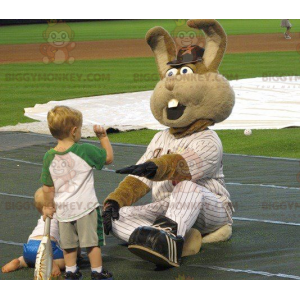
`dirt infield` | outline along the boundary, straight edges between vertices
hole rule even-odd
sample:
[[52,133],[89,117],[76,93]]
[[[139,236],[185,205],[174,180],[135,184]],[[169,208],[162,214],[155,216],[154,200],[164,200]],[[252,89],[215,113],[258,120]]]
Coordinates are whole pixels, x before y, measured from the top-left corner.
[[[128,39],[124,40],[107,40],[84,42],[76,42],[75,49],[69,54],[77,60],[102,59],[127,58],[134,57],[151,57],[152,53],[144,39]],[[291,40],[285,40],[282,34],[268,34],[246,35],[236,35],[228,36],[228,44],[227,53],[238,53],[261,52],[292,51],[296,51],[300,49],[300,36],[298,33],[294,33]],[[40,44],[24,44],[22,45],[0,45],[0,63],[41,62],[44,57],[40,51]]]

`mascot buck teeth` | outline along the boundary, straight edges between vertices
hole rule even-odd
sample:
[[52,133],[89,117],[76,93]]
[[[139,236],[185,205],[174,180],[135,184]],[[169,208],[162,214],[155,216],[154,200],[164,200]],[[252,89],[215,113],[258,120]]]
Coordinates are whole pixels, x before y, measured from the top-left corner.
[[[106,234],[112,233],[121,240],[128,242],[128,249],[143,259],[164,267],[179,267],[182,257],[197,254],[202,244],[229,240],[232,234],[232,217],[233,209],[224,180],[222,160],[223,152],[222,144],[217,134],[208,127],[224,120],[230,116],[235,100],[235,95],[227,80],[217,72],[226,48],[227,38],[223,29],[216,20],[189,20],[187,26],[197,30],[204,30],[206,42],[205,49],[195,45],[190,47],[188,51],[179,50],[177,56],[174,42],[170,35],[161,27],[156,27],[148,31],[146,39],[154,54],[160,77],[151,98],[151,110],[157,121],[170,128],[156,134],[138,164],[116,171],[122,174],[129,174],[107,198],[104,202],[104,229]],[[152,190],[152,203],[139,206],[131,206],[136,202]]]

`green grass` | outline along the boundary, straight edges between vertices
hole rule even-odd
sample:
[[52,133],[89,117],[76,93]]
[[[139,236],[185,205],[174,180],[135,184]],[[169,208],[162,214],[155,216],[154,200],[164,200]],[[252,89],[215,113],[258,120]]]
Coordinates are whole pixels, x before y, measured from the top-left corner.
[[[113,133],[109,134],[109,138],[112,143],[120,143],[133,144],[144,145],[148,145],[154,136],[158,131],[154,130],[144,129],[143,130],[131,131],[127,132]],[[91,138],[91,139],[95,140],[99,140],[96,138]]]
[[[41,104],[46,103],[52,100],[60,100],[99,95],[148,90],[153,89],[158,79],[157,71],[153,58],[129,58],[131,59],[81,61],[77,61],[72,65],[45,65],[42,63],[30,63],[1,65],[0,74],[0,126],[10,125],[14,125],[20,122],[28,122],[31,120],[23,116],[24,108],[33,106],[37,103]],[[282,52],[274,53],[230,54],[226,55],[220,71],[229,79],[260,77],[270,75],[276,76],[289,75],[300,75],[300,56],[295,52]],[[104,74],[104,80],[96,81],[84,81],[90,73],[91,77],[97,74]],[[61,80],[53,76],[69,76]],[[81,76],[81,81],[77,80],[77,75]],[[74,76],[72,81],[70,76]]]
[[[144,38],[145,35],[148,29],[155,26],[161,26],[171,32],[175,29],[176,25],[174,20],[121,20],[117,21],[99,21],[76,23],[68,23],[75,35],[74,41],[87,41],[109,39],[129,39]],[[0,44],[16,44],[39,43],[46,42],[43,38],[43,33],[47,28],[48,24],[36,24],[32,25],[24,25],[4,26],[0,27]],[[265,19],[255,20],[251,19],[245,20],[233,20],[227,19],[225,20],[220,20],[220,22],[226,31],[228,35],[247,34],[274,33],[282,32],[283,30],[280,26],[280,20],[276,19]],[[300,20],[291,20],[293,27],[292,31],[296,32],[300,31]]]
[[[217,132],[223,144],[224,152],[227,153],[253,155],[275,157],[283,157],[300,159],[300,149],[299,145],[300,133],[300,129],[296,128],[287,128],[289,129],[273,130],[252,130],[253,134],[250,136],[245,136],[242,130],[218,130]],[[148,145],[151,140],[157,132],[153,130],[141,130],[137,131],[133,131],[124,133],[109,134],[110,142]]]
[[[91,96],[153,89],[158,79],[154,61],[153,59],[134,58],[136,59],[100,60],[76,61],[72,66],[68,65],[44,65],[43,63],[2,65],[0,71],[0,103],[1,111],[0,126],[10,125],[14,125],[20,122],[28,122],[31,120],[23,116],[24,108],[33,106],[37,103],[41,104],[53,100],[60,100]],[[134,79],[135,74],[144,76],[150,73],[155,77],[150,81],[140,81]],[[96,74],[104,75],[104,80],[87,81],[88,76],[96,76]],[[61,80],[57,76],[69,76]],[[81,80],[76,79],[77,75],[82,76]],[[52,80],[56,75],[57,80]],[[73,80],[70,76],[74,76]]]

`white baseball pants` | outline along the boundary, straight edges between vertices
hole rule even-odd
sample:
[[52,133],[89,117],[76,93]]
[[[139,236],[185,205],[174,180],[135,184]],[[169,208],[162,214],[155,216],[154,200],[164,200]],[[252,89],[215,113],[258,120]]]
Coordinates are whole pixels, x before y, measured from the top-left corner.
[[159,215],[163,215],[177,222],[178,226],[178,235],[184,236],[192,227],[196,228],[200,231],[202,235],[212,232],[227,224],[232,224],[232,213],[228,202],[223,202],[214,194],[207,189],[190,181],[184,181],[177,184],[172,193],[170,198],[163,201],[154,202],[146,205],[136,206],[128,206],[120,208],[120,215],[119,220],[113,221],[112,227],[113,229],[113,235],[122,240],[128,242],[130,236],[135,229],[140,226],[151,226],[155,220]]

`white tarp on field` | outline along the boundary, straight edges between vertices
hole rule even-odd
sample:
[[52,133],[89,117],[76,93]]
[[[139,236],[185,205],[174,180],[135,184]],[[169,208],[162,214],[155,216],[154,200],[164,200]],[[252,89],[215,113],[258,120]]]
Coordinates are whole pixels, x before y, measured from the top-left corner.
[[[300,126],[300,77],[277,77],[275,78],[259,78],[236,80],[230,82],[236,94],[236,103],[232,114],[229,119],[212,127],[215,129],[271,129],[269,128],[277,129],[292,126]],[[32,108],[25,108],[25,116],[42,122],[37,122],[4,127],[0,128],[0,130],[9,130],[28,131],[40,133],[49,133],[47,128],[46,117],[48,111],[56,105],[65,105],[70,106],[82,111],[84,119],[83,136],[93,135],[91,124],[101,124],[124,131],[134,129],[146,128],[159,130],[166,128],[155,120],[150,111],[149,102],[152,91],[141,92],[99,96],[82,98],[60,101],[52,101],[46,104],[37,104]]]

